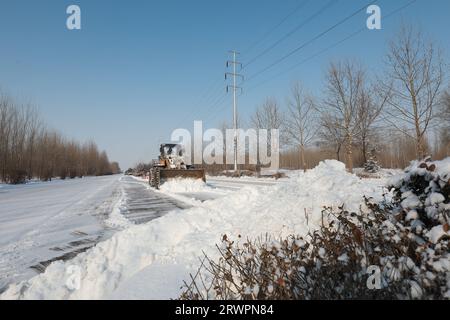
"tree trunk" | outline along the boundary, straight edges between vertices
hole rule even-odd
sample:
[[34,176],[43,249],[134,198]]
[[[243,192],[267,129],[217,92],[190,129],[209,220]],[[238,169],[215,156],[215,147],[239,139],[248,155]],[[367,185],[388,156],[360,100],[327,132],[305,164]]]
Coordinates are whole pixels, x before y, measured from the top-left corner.
[[30,181],[33,177],[33,148],[31,143],[29,159],[28,172],[28,178]]
[[346,144],[345,146],[346,150],[346,154],[347,168],[349,172],[353,172],[353,167],[352,148],[352,139],[351,134],[347,133],[346,136]]
[[417,138],[416,143],[416,152],[418,159],[416,160],[421,160],[425,158],[425,150],[423,142],[423,137],[419,135]]
[[305,173],[307,169],[305,159],[305,149],[303,145],[300,145],[300,159],[302,168]]
[[362,142],[362,146],[363,162],[366,163],[367,163],[367,144],[366,139],[367,138],[363,137]]
[[416,134],[416,155],[418,159],[416,160],[421,160],[425,157],[424,153],[423,138],[422,131],[420,127],[420,117],[418,108],[418,104],[413,80],[411,78],[410,83],[410,91],[411,97],[414,116],[414,122]]
[[336,155],[337,161],[340,161],[340,156],[341,144],[338,144],[337,146]]

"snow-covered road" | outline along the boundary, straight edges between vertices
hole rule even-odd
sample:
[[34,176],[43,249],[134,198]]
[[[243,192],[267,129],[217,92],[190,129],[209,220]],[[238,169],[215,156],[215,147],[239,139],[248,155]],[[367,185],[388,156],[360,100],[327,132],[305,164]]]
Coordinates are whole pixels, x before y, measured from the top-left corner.
[[43,267],[40,263],[62,255],[71,251],[72,255],[88,247],[109,236],[109,228],[103,223],[120,197],[120,176],[110,176],[41,183],[35,183],[18,186],[1,186],[0,191],[0,290],[8,283],[30,277],[36,274],[30,267],[35,266],[38,272]]
[[148,189],[147,184],[126,176],[109,176],[40,183],[31,183],[26,185],[14,186],[1,185],[0,192],[0,293],[10,283],[30,278],[43,271],[53,261],[70,259],[98,243],[111,237],[116,231],[121,230],[133,224],[141,224],[159,217],[171,211],[191,207],[189,205],[163,194]]

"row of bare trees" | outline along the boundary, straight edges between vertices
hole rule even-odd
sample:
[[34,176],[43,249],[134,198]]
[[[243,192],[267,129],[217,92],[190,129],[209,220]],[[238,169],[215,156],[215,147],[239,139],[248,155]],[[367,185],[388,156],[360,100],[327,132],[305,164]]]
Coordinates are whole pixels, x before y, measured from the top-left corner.
[[[450,92],[444,92],[445,80],[444,71],[446,67],[439,49],[431,42],[426,41],[422,33],[409,26],[403,26],[398,35],[390,42],[382,76],[370,77],[364,67],[359,63],[349,60],[331,63],[325,75],[324,97],[318,98],[312,97],[299,83],[293,86],[291,96],[287,102],[288,110],[284,113],[274,99],[268,99],[255,113],[251,120],[251,125],[257,128],[278,128],[283,135],[281,140],[289,150],[284,152],[281,161],[282,165],[295,163],[294,167],[306,168],[316,164],[318,160],[334,155],[339,160],[343,157],[349,170],[353,170],[355,160],[359,166],[367,161],[367,153],[376,151],[383,165],[390,167],[402,166],[414,159],[420,159],[431,153],[436,157],[450,156],[450,109]],[[432,137],[435,143],[433,147],[429,144]],[[298,159],[292,159],[294,153],[298,153]]]
[[62,135],[55,131],[47,129],[36,109],[30,106],[22,106],[6,95],[0,95],[0,181],[13,184],[22,183],[27,180],[35,178],[46,181],[55,177],[66,178],[112,174],[120,172],[118,163],[110,162],[106,153],[99,151],[97,145],[93,142],[82,144],[72,140],[65,139]]

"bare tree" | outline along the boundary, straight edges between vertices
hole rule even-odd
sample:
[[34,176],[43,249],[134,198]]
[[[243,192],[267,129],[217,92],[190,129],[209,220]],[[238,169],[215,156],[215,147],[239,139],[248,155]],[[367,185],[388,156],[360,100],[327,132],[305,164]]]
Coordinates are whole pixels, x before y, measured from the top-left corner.
[[121,173],[121,170],[118,162],[112,162],[110,166],[111,166],[111,170],[112,174],[117,174]]
[[271,128],[272,129],[278,129],[280,134],[279,138],[280,146],[282,146],[287,143],[286,132],[286,116],[281,110],[276,100],[272,98],[267,98],[265,102],[260,106],[250,118],[250,122],[251,126],[255,129],[268,129],[268,147],[270,151]]
[[354,141],[358,128],[357,124],[358,116],[358,109],[364,91],[365,73],[360,65],[347,60],[348,61],[337,63],[331,63],[328,71],[326,80],[327,82],[326,97],[323,104],[322,119],[326,119],[325,123],[328,127],[332,125],[337,127],[332,130],[339,130],[338,136],[343,138],[343,145],[345,149],[347,167],[349,171],[353,171],[353,162],[352,149]]
[[321,140],[321,145],[326,147],[333,148],[336,155],[336,159],[340,162],[340,155],[342,147],[344,143],[345,138],[339,124],[340,120],[336,118],[328,113],[323,112],[320,117],[320,123],[319,136]]
[[256,129],[283,129],[285,122],[285,117],[283,113],[280,109],[276,100],[272,98],[267,98],[263,105],[258,108],[253,115],[250,120],[252,126]]
[[34,167],[35,160],[36,146],[37,142],[42,123],[40,119],[36,108],[29,106],[30,120],[28,130],[26,146],[27,144],[27,153],[26,157],[28,162],[27,175],[28,179],[33,179]]
[[9,99],[2,94],[0,97],[0,158],[0,166],[1,174],[0,178],[3,182],[7,180],[8,163],[9,151],[9,144],[11,128],[12,120],[12,108]]
[[377,137],[377,129],[375,126],[377,121],[380,117],[381,113],[385,106],[390,96],[390,91],[388,91],[383,95],[378,95],[378,91],[375,86],[372,90],[363,89],[358,104],[356,118],[356,127],[358,143],[361,149],[361,153],[363,158],[363,162],[367,163],[367,152],[375,146],[368,146],[375,141]]
[[[267,131],[266,150],[272,154],[272,139],[273,139],[271,130],[275,129],[279,130],[278,145],[281,148],[287,143],[285,131],[286,123],[286,119],[285,115],[281,110],[278,105],[276,100],[272,98],[267,98],[263,104],[259,107],[257,109],[250,119],[250,124],[253,129],[266,129]],[[257,171],[260,166],[260,160],[258,156],[257,165]]]
[[419,159],[425,157],[426,134],[435,115],[435,110],[438,104],[444,75],[443,64],[440,51],[436,49],[433,43],[425,41],[422,34],[410,26],[403,26],[398,36],[391,41],[389,53],[387,57],[388,75],[389,81],[383,84],[384,91],[392,91],[386,110],[386,121],[405,134],[415,139],[416,147],[416,155]]
[[307,166],[305,159],[305,150],[314,139],[317,131],[316,111],[313,99],[310,95],[305,93],[299,82],[292,87],[291,97],[288,100],[288,118],[286,122],[286,133],[288,141],[298,147],[299,151],[301,166],[303,170],[306,170]]
[[48,130],[40,120],[37,111],[34,107],[17,105],[13,100],[0,92],[0,181],[11,183],[21,183],[36,177],[42,180],[50,180],[57,175],[63,179],[67,177],[73,178],[85,175],[99,175],[110,174],[118,171],[118,163],[111,164],[105,152],[100,153],[96,145],[92,142],[85,146],[80,144],[76,141],[68,141],[57,132]]

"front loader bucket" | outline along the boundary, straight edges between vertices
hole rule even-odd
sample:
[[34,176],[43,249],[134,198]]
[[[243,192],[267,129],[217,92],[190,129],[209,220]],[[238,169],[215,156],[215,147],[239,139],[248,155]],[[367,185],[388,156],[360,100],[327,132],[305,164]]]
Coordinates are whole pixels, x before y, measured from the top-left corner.
[[161,169],[160,172],[160,179],[161,183],[170,179],[176,178],[193,179],[202,179],[205,183],[206,181],[205,174],[205,170],[203,169]]

